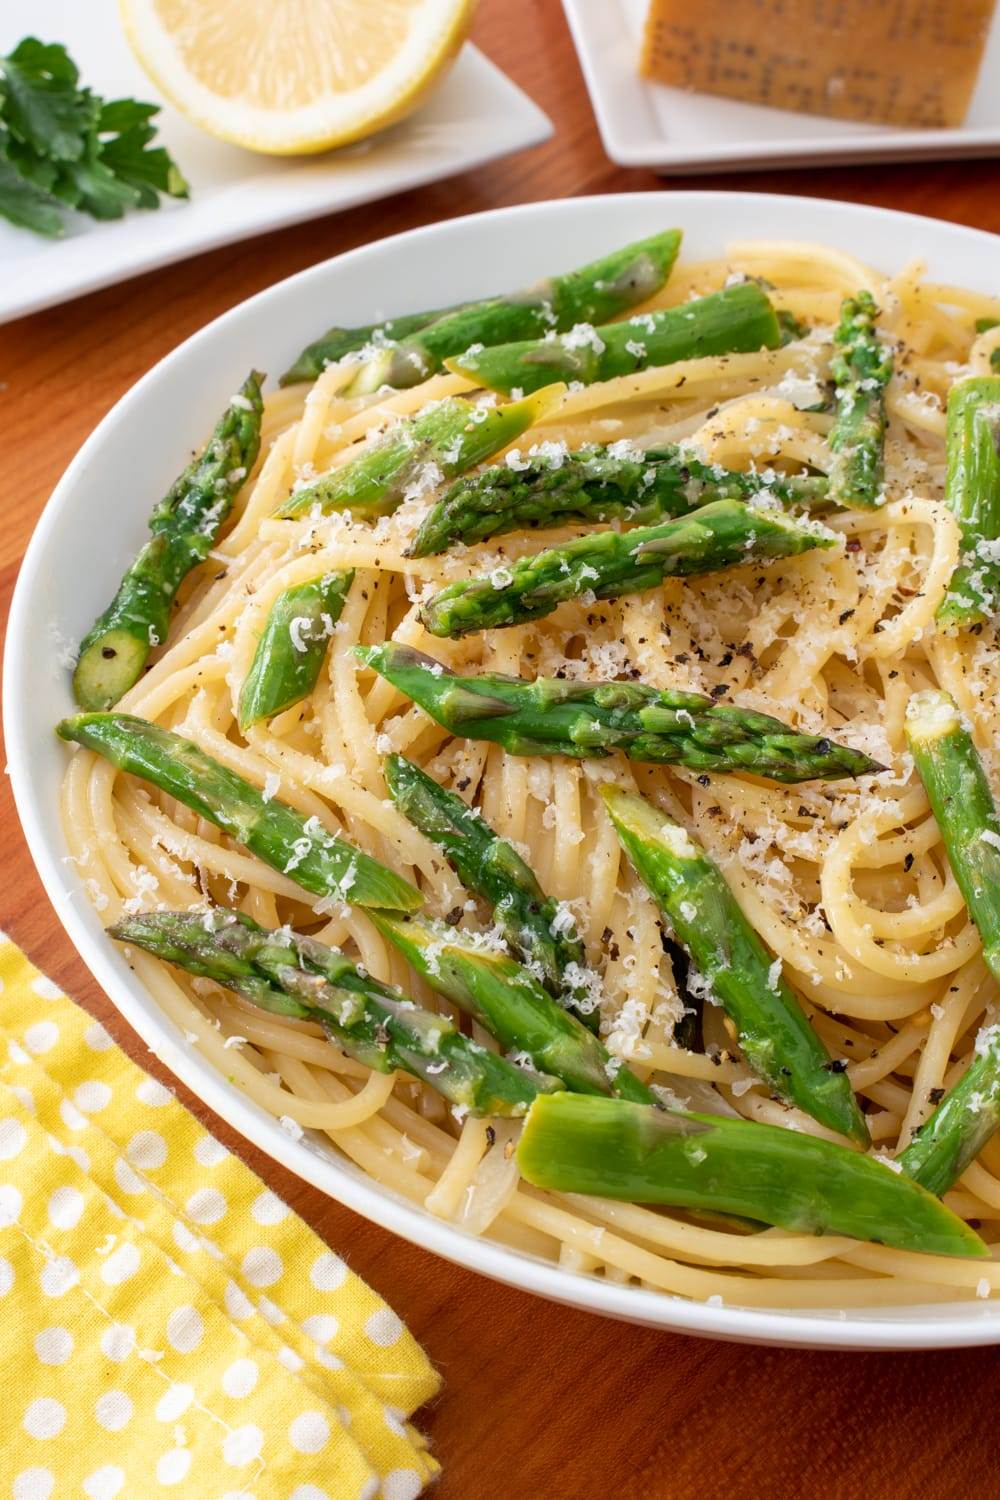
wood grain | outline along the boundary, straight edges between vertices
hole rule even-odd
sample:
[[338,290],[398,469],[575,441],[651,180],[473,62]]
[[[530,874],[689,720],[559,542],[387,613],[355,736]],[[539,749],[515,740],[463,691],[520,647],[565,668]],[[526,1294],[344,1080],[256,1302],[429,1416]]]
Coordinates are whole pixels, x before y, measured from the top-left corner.
[[[444,1395],[422,1416],[446,1471],[439,1493],[447,1500],[554,1497],[560,1500],[649,1500],[746,1500],[797,1495],[848,1500],[860,1495],[943,1497],[999,1493],[990,1394],[999,1363],[993,1351],[902,1356],[823,1355],[754,1349],[666,1336],[556,1307],[477,1279],[387,1235],[275,1167],[179,1090],[190,1105],[404,1314],[445,1375]],[[557,128],[553,141],[482,170],[371,206],[224,249],[0,329],[0,418],[4,455],[0,574],[4,619],[21,554],[44,502],[76,448],[118,397],[179,341],[242,299],[317,260],[416,225],[495,206],[551,197],[689,185],[614,167],[603,154],[561,10],[554,0],[485,0],[475,29],[478,43],[549,112]],[[1000,231],[1000,200],[991,163],[946,163],[702,177],[696,185],[810,194],[911,210]],[[166,1076],[103,998],[64,935],[34,875],[5,781],[0,789],[1,922],[41,967],[105,1022],[125,1048],[158,1076]]]

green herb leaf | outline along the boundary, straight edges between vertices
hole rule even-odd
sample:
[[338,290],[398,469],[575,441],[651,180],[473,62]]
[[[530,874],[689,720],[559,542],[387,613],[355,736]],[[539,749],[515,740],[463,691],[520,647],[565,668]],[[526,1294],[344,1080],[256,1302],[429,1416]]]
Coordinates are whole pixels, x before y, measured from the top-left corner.
[[155,128],[149,125],[140,124],[124,131],[101,144],[101,161],[122,181],[137,191],[140,206],[152,208],[158,206],[158,194],[162,193],[175,197],[188,197],[188,184],[164,147],[148,148],[148,142],[155,137]]
[[95,141],[88,146],[87,156],[82,161],[65,164],[54,191],[61,197],[66,192],[66,201],[99,220],[110,220],[122,217],[126,209],[140,205],[141,194],[128,183],[119,180],[97,153],[99,147]]
[[5,122],[12,133],[41,154],[56,160],[76,160],[83,154],[92,113],[89,96],[76,88],[78,72],[64,47],[58,44],[44,44],[31,36],[23,40],[3,62],[5,100],[4,105]]
[[151,121],[159,112],[158,105],[129,99],[106,101],[78,84],[78,70],[64,47],[27,37],[5,58],[0,58],[0,215],[17,225],[51,237],[63,233],[61,207],[77,209],[99,220],[118,219],[130,208],[157,209],[160,193],[186,198],[189,186],[165,148],[151,145],[157,130]]
[[62,217],[59,207],[46,192],[38,188],[22,177],[10,162],[0,155],[0,214],[14,224],[48,237],[58,237],[64,233]]
[[102,101],[97,124],[98,131],[102,134],[113,133],[117,134],[145,124],[160,112],[160,106],[127,98],[110,101]]

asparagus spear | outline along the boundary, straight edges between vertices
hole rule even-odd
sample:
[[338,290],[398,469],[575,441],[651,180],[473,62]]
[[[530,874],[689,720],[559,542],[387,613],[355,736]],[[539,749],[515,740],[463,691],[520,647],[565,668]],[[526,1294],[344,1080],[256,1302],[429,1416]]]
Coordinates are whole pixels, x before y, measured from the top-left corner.
[[623,518],[641,525],[684,514],[705,504],[724,499],[743,499],[762,494],[787,504],[810,505],[824,502],[828,485],[825,477],[777,475],[773,470],[740,472],[705,463],[675,444],[642,451],[627,443],[607,448],[591,444],[572,454],[562,450],[531,452],[525,462],[511,454],[508,460],[457,480],[428,513],[407,553],[415,558],[443,552],[457,542],[474,543],[514,530]]
[[502,938],[517,952],[544,986],[593,1031],[600,1020],[586,982],[586,955],[571,920],[567,923],[555,899],[546,896],[535,875],[509,842],[499,837],[476,810],[469,809],[459,796],[446,790],[407,758],[390,754],[383,767],[391,796],[404,815],[443,851],[465,886],[489,902]]
[[628,1201],[729,1212],[780,1227],[812,1233],[834,1232],[911,1251],[958,1256],[987,1256],[989,1250],[972,1229],[923,1188],[876,1159],[814,1137],[758,1123],[675,1110],[658,1110],[617,1100],[556,1093],[533,1102],[516,1152],[520,1172],[529,1183],[547,1190],[597,1195]]
[[[970,735],[949,695],[936,689],[914,693],[906,707],[905,728],[907,741],[936,818],[951,868],[981,937],[984,959],[993,974],[1000,979],[1000,819],[984,769]],[[973,1063],[916,1134],[899,1159],[903,1169],[933,1192],[944,1193],[978,1154],[1000,1124],[1000,1030],[992,1026],[980,1034]]]
[[445,359],[478,348],[565,331],[580,323],[604,322],[654,295],[665,283],[676,260],[681,238],[680,230],[669,230],[615,251],[567,275],[550,277],[518,292],[473,303],[452,310],[398,341],[377,349],[362,364],[347,394],[360,396],[385,386],[404,387],[414,386],[441,369]]
[[316,817],[308,818],[275,797],[267,800],[254,786],[201,750],[195,743],[138,717],[119,713],[93,713],[63,720],[56,728],[61,738],[85,745],[125,771],[148,781],[214,824],[272,868],[286,874],[305,889],[321,897],[332,897],[359,906],[411,910],[422,903],[418,890],[370,856],[328,832]]
[[503,344],[465,353],[446,361],[447,368],[497,392],[531,392],[555,380],[574,381],[590,384],[681,360],[735,352],[749,352],[780,346],[780,331],[773,305],[758,285],[747,282],[668,309],[597,327],[582,323],[568,333]]
[[329,364],[336,363],[346,355],[360,351],[370,344],[377,345],[391,340],[401,341],[440,318],[459,309],[452,307],[400,316],[377,323],[353,328],[333,327],[304,349],[293,364],[281,376],[279,382],[281,386],[314,381]]
[[956,1085],[946,1094],[932,1114],[914,1134],[908,1146],[896,1159],[902,1170],[932,1193],[942,1195],[958,1180],[1000,1126],[1000,1028],[993,1026],[984,1029],[977,1040],[975,1057]]
[[557,1077],[569,1088],[588,1093],[606,1094],[651,1103],[656,1097],[626,1066],[610,1056],[597,1037],[557,1003],[532,975],[508,956],[491,949],[473,935],[433,919],[388,911],[369,912],[375,926],[399,949],[409,964],[432,988],[475,1017],[507,1051],[526,1054],[538,1071]]
[[809,326],[787,309],[780,309],[776,314],[780,332],[780,341],[782,348],[806,337],[809,332]]
[[562,1088],[558,1080],[515,1066],[463,1035],[446,1017],[421,1009],[400,991],[377,982],[338,951],[288,929],[266,930],[241,913],[218,908],[207,912],[156,912],[125,918],[108,930],[115,939],[141,948],[193,974],[212,979],[259,1008],[277,1016],[318,1023],[337,1046],[372,1069],[387,1074],[401,1068],[434,1088],[453,1104],[476,1116],[522,1116],[538,1093]]
[[780,1097],[798,1106],[824,1125],[866,1146],[870,1136],[846,1074],[833,1062],[768,951],[742,913],[719,869],[681,827],[646,800],[609,785],[601,789],[620,842],[676,937],[689,952],[693,964],[736,1027],[738,1040],[750,1066]]
[[968,728],[964,727],[953,699],[946,693],[933,689],[915,693],[908,701],[904,723],[907,742],[937,821],[951,868],[982,940],[983,956],[992,973],[1000,980],[1000,821],[988,781]]
[[936,613],[939,620],[961,625],[977,624],[995,612],[1000,602],[1000,401],[1000,376],[966,378],[951,387],[947,408],[945,500],[959,524],[963,551],[960,564],[955,570],[946,595]]
[[744,564],[791,556],[816,548],[831,548],[839,542],[835,534],[815,520],[791,517],[774,507],[750,506],[738,500],[721,500],[660,524],[621,532],[610,529],[580,536],[564,544],[521,559],[486,577],[455,582],[434,595],[421,609],[421,621],[430,634],[440,637],[457,637],[484,629],[508,626],[543,617],[563,602],[585,596],[606,599],[651,589],[670,576],[692,576]]
[[272,717],[307,697],[316,686],[334,626],[339,618],[354,576],[353,569],[343,572],[332,572],[283,591],[272,604],[241,691],[239,703],[239,724],[242,732],[259,720]]
[[839,505],[870,510],[883,502],[883,448],[886,423],[885,391],[893,372],[893,358],[878,343],[874,326],[879,312],[870,293],[862,290],[842,303],[840,322],[835,334],[836,354],[830,366],[835,382],[836,417],[828,439],[834,459],[830,470],[830,498]]
[[501,675],[458,677],[427,655],[391,641],[377,647],[355,647],[356,655],[420,706],[436,722],[460,737],[497,742],[513,755],[559,754],[581,759],[603,758],[616,749],[637,761],[684,765],[697,770],[744,771],[786,782],[859,776],[885,769],[866,755],[822,737],[798,734],[776,719],[749,709],[717,703],[700,694],[623,682],[594,683],[542,678],[533,681]]
[[295,490],[276,512],[279,517],[296,517],[316,508],[324,514],[348,509],[357,517],[375,517],[393,512],[408,494],[418,495],[436,484],[459,475],[505,447],[539,419],[562,393],[562,387],[555,386],[523,400],[494,407],[474,406],[463,400],[447,399],[433,404],[415,417],[398,422],[364,448],[358,456],[307,485]]
[[74,696],[81,707],[92,710],[110,708],[139,678],[152,648],[166,640],[171,607],[182,582],[192,568],[204,561],[258,453],[263,403],[260,385],[265,376],[252,371],[221,417],[206,448],[183,471],[150,516],[149,527],[152,534],[122,578],[114,599],[82,640],[73,679]]

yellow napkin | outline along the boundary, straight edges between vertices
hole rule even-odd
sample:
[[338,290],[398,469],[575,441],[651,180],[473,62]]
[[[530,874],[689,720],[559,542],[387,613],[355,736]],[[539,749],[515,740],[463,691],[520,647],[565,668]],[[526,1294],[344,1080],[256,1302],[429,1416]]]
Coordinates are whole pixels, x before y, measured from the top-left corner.
[[129,1061],[99,1024],[70,1002],[0,933],[0,1362],[7,1375],[0,1417],[0,1496],[20,1500],[177,1495],[213,1500],[414,1500],[438,1468],[408,1416],[439,1388],[437,1375],[396,1314],[246,1167],[208,1134],[165,1088]]

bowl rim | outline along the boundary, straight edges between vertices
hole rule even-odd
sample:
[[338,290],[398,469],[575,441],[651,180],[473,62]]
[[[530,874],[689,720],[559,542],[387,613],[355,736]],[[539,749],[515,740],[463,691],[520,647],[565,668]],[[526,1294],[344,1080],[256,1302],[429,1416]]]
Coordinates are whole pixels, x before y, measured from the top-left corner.
[[846,216],[877,217],[891,238],[892,226],[933,225],[936,237],[949,230],[957,240],[979,240],[983,256],[996,254],[997,237],[987,232],[900,211],[802,196],[697,189],[601,195],[518,204],[437,222],[372,241],[311,266],[239,302],[185,339],[135,382],[101,419],[69,464],[42,510],[21,563],[11,605],[4,662],[3,709],[13,794],[27,845],[53,908],[78,953],[111,1002],[163,1063],[206,1105],[267,1156],[370,1221],[451,1262],[505,1284],[583,1310],[668,1331],[723,1340],[824,1349],[907,1350],[989,1345],[1000,1341],[1000,1309],[972,1303],[924,1305],[893,1309],[893,1317],[862,1310],[790,1310],[719,1306],[587,1276],[465,1231],[438,1219],[362,1174],[353,1164],[291,1137],[270,1114],[251,1102],[198,1051],[179,1046],[180,1032],[129,972],[109,940],[95,941],[71,896],[80,890],[46,835],[30,775],[32,745],[17,709],[31,691],[31,605],[62,515],[82,474],[99,459],[103,444],[165,375],[200,355],[225,328],[272,301],[280,302],[363,261],[368,254],[450,239],[471,223],[509,223],[623,206],[683,210],[684,203],[726,209],[729,223],[741,205],[773,206],[778,224],[834,208]]

